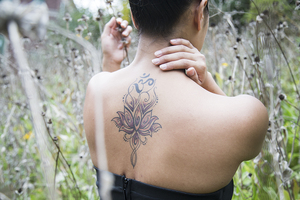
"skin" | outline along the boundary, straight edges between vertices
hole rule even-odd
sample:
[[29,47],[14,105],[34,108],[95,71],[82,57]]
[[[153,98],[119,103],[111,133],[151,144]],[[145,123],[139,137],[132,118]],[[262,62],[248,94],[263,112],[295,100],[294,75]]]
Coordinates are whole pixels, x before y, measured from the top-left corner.
[[[116,19],[113,17],[105,26],[104,31],[101,37],[101,41],[103,57],[103,71],[109,72],[113,72],[118,70],[119,68],[120,70],[120,65],[124,58],[124,45],[128,49],[131,43],[131,37],[129,36],[132,30],[132,26],[128,26],[128,22],[126,20],[122,20],[121,18]],[[121,26],[124,30],[120,35],[120,33],[117,29],[117,25]],[[127,38],[126,39],[126,44],[123,43],[122,38],[123,37]]]
[[[114,73],[103,72],[93,77],[88,85],[84,110],[84,124],[92,160],[95,166],[98,166],[95,138],[96,131],[95,126],[99,122],[95,115],[98,103],[103,102],[103,119],[108,168],[110,172],[156,186],[192,193],[208,193],[216,191],[227,185],[231,180],[241,162],[253,158],[260,152],[268,125],[268,117],[267,110],[261,102],[253,97],[246,95],[234,97],[227,97],[214,81],[206,66],[205,58],[199,51],[202,47],[207,30],[208,19],[204,16],[204,9],[207,1],[203,0],[199,3],[192,4],[190,8],[182,18],[185,23],[178,23],[176,30],[168,39],[147,36],[142,34],[135,59],[131,65],[121,70],[111,70],[119,67],[120,63],[114,62],[111,55],[107,51],[107,60],[103,59],[103,68]],[[152,133],[152,137],[148,136],[147,144],[140,146],[137,151],[137,161],[134,168],[130,159],[132,149],[129,144],[123,140],[125,133],[119,130],[113,120],[118,116],[117,112],[124,112],[124,106],[123,98],[128,92],[131,84],[135,83],[146,72],[155,82],[155,93],[158,98],[157,104],[151,108],[152,115],[157,117],[156,122],[162,126],[158,131]],[[111,33],[113,30],[106,30],[105,33]],[[119,44],[119,40],[115,40],[115,44]],[[97,96],[101,92],[102,98]],[[181,69],[186,69],[186,74]],[[180,38],[173,41],[172,38]]]

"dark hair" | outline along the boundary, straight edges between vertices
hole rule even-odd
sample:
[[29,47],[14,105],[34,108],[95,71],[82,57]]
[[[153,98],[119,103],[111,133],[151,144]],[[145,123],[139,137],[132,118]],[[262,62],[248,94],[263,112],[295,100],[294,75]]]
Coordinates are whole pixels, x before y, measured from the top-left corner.
[[[188,9],[192,2],[197,0],[129,0],[132,13],[133,17],[138,28],[140,34],[155,35],[159,35],[164,37],[170,35],[172,32],[174,27],[184,13]],[[207,14],[208,13],[208,9],[206,9]]]

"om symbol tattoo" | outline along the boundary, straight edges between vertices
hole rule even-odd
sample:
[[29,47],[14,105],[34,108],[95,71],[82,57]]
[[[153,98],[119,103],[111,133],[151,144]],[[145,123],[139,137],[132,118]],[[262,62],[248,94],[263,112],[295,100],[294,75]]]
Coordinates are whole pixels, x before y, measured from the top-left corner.
[[128,87],[128,93],[124,96],[123,100],[124,104],[124,112],[119,111],[116,113],[120,116],[112,119],[119,130],[119,132],[125,132],[123,139],[130,144],[132,151],[130,159],[133,169],[136,165],[137,161],[137,150],[140,148],[141,144],[146,145],[148,138],[148,136],[152,137],[152,134],[163,127],[158,123],[154,123],[159,119],[157,116],[153,116],[152,113],[153,107],[158,103],[158,99],[154,89],[156,89],[155,85],[156,81],[154,79],[150,78],[150,74],[144,74]]

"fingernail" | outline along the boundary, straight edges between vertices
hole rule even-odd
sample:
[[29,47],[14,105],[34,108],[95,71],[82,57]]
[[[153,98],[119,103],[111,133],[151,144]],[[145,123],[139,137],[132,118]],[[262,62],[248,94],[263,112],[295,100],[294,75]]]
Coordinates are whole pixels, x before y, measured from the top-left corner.
[[123,44],[119,44],[118,47],[118,49],[122,49],[123,48]]
[[169,41],[171,41],[171,43],[176,43],[177,41],[177,39],[173,39]]
[[195,71],[193,69],[192,72],[191,76],[194,76],[195,75]]
[[152,60],[153,64],[157,65],[158,63],[159,65],[160,60],[156,58],[157,59],[154,59]]
[[160,69],[165,70],[167,69],[167,65],[166,64],[162,64],[161,66],[160,64]]
[[154,56],[160,57],[162,55],[162,51],[158,50],[160,51],[158,51],[154,53],[156,55]]

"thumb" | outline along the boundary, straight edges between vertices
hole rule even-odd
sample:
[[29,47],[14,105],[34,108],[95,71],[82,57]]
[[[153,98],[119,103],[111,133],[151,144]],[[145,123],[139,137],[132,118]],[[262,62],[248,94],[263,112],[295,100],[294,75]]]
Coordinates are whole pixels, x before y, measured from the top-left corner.
[[200,85],[201,83],[199,80],[198,74],[197,73],[195,69],[196,68],[190,67],[192,68],[188,68],[186,71],[186,75],[190,78],[195,82]]
[[109,35],[111,32],[111,28],[112,30],[115,25],[116,25],[116,21],[115,17],[112,17],[110,21],[105,25],[102,35]]

